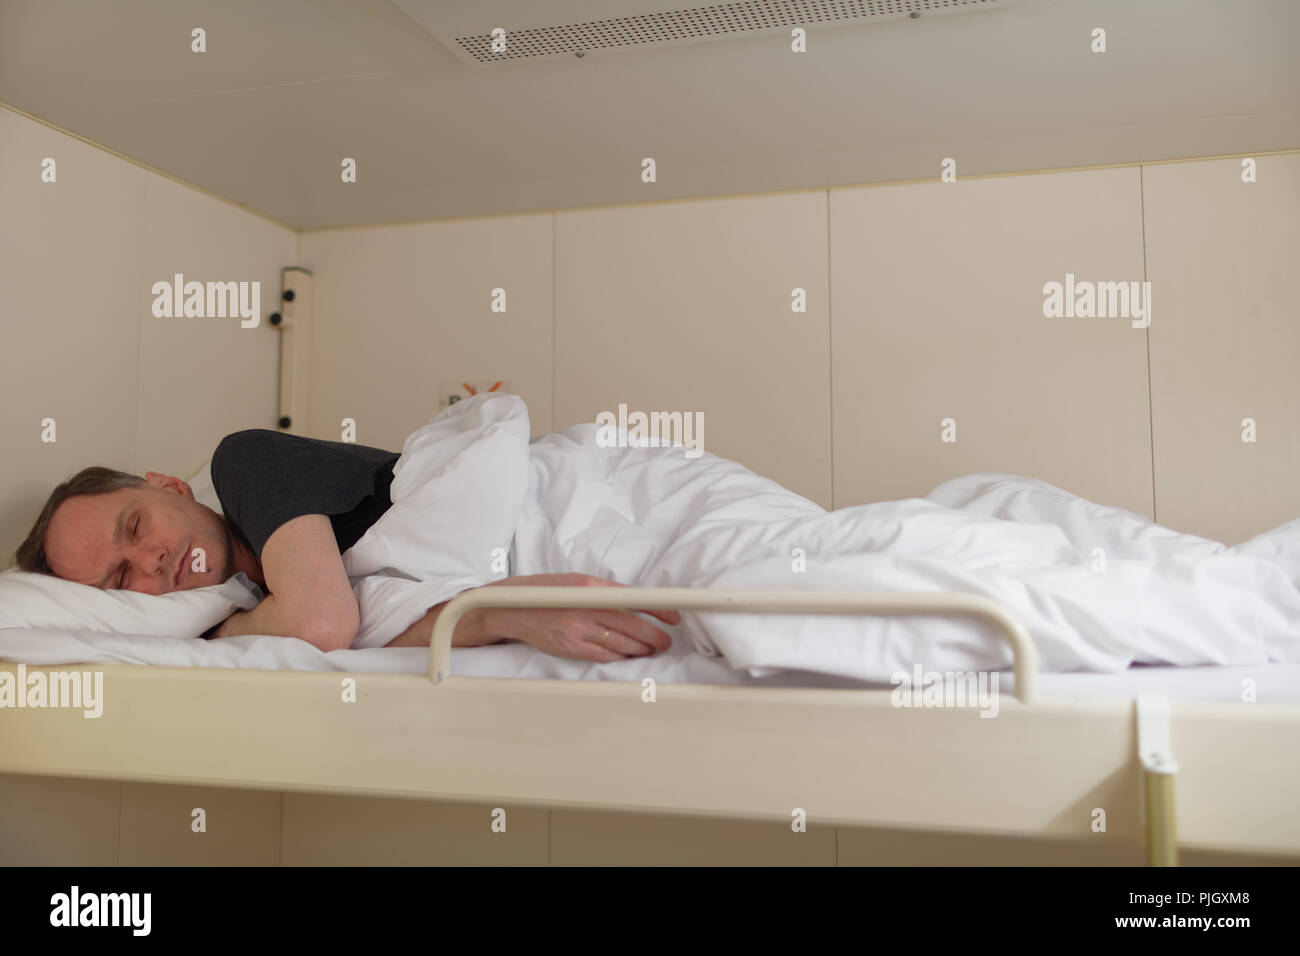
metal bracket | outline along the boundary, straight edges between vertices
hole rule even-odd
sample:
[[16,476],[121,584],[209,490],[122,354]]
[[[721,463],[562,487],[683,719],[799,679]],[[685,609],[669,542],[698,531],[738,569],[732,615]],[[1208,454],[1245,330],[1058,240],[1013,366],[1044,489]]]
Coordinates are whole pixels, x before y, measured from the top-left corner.
[[1136,699],[1136,710],[1139,757],[1143,767],[1149,773],[1172,775],[1177,773],[1179,768],[1173,755],[1169,700],[1164,694],[1140,693]]
[[309,423],[310,373],[313,273],[303,268],[294,266],[281,269],[282,285],[279,310],[270,317],[271,324],[279,330],[280,350],[278,392],[279,402],[278,428],[289,433],[303,435],[307,433]]
[[1176,866],[1178,861],[1177,832],[1174,787],[1178,766],[1173,756],[1169,698],[1162,694],[1140,693],[1135,700],[1138,753],[1144,772],[1148,864],[1152,866]]

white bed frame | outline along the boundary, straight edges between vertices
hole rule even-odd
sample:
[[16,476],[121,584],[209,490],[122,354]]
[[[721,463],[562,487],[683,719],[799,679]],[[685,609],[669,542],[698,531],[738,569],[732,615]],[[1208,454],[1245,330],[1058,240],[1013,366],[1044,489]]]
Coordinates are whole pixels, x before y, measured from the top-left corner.
[[[801,809],[810,823],[1075,839],[1147,847],[1150,863],[1174,864],[1178,847],[1292,856],[1300,852],[1300,815],[1296,811],[1300,708],[1196,701],[1050,700],[1037,698],[1034,646],[1018,623],[998,604],[970,594],[496,587],[465,592],[444,608],[432,637],[429,676],[104,665],[103,716],[87,721],[77,709],[17,709],[5,713],[0,772],[288,791],[341,793],[561,808],[607,809],[787,821]],[[811,613],[970,614],[1000,625],[1015,649],[1017,701],[1001,701],[996,718],[982,720],[974,709],[895,708],[889,690],[802,689],[668,684],[613,682],[454,677],[450,672],[452,630],[463,612],[478,607],[627,607]]]
[[[1129,846],[1146,843],[1150,863],[1175,863],[1178,846],[1293,857],[1300,854],[1300,707],[1149,699],[1039,700],[1034,648],[1023,628],[998,604],[973,595],[810,591],[767,592],[684,589],[492,587],[463,593],[444,609],[432,638],[429,676],[102,665],[105,712],[89,721],[76,709],[18,709],[0,713],[0,772],[130,781],[434,799],[561,808],[609,809],[787,821],[800,809],[812,823],[1075,839]],[[772,612],[971,614],[1000,626],[1015,650],[1017,701],[1001,701],[996,719],[981,719],[973,709],[895,708],[889,691],[657,684],[651,697],[644,683],[466,678],[450,674],[452,630],[465,610],[484,606],[669,608]],[[281,413],[298,434],[310,429],[306,404],[313,276],[302,269],[283,270],[283,287],[296,293],[282,304]]]

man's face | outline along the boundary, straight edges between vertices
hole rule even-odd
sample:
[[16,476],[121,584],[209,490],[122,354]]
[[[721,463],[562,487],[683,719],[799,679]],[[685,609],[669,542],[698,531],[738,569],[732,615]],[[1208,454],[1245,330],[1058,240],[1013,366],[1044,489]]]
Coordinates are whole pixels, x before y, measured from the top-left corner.
[[[151,472],[146,474],[147,485],[95,495],[74,496],[61,503],[52,516],[44,547],[50,568],[58,577],[106,589],[124,589],[152,594],[220,584],[234,573],[234,557],[228,529],[222,516],[194,500],[190,486],[180,479]],[[201,566],[195,549],[203,549]]]

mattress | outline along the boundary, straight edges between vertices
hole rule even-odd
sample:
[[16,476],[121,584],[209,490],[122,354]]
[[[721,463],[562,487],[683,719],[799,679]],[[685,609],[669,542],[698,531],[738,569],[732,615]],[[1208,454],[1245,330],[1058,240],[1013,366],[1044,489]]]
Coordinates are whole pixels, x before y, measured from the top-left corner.
[[[296,639],[251,635],[210,641],[43,629],[0,629],[0,660],[74,668],[97,663],[151,664],[156,666],[426,674],[430,652],[425,648],[389,648],[324,652]],[[891,689],[891,685],[868,684],[842,677],[791,670],[761,678],[731,667],[725,660],[698,653],[687,640],[677,639],[669,652],[603,664],[558,658],[518,642],[452,650],[451,672],[456,676],[528,679],[596,680],[638,682],[648,677],[664,683],[863,689]],[[1241,701],[1246,680],[1253,681],[1257,703],[1300,703],[1300,663],[1272,663],[1248,666],[1200,667],[1134,666],[1117,673],[1041,673],[1040,696],[1060,698],[1131,698],[1142,692],[1157,692],[1181,699]],[[1014,676],[1008,671],[999,674],[999,691],[1014,694]]]

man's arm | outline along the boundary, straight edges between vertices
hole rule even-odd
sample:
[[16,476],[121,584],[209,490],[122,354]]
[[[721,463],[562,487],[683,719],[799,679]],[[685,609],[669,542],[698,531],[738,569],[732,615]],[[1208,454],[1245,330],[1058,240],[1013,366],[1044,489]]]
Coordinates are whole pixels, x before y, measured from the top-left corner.
[[349,648],[359,629],[359,609],[344,568],[330,521],[324,514],[301,515],[285,523],[268,538],[260,557],[269,595],[250,611],[238,611],[221,623],[212,636],[218,638],[249,634],[265,634],[300,638],[325,651]]
[[[626,609],[606,609],[474,608],[461,618],[452,637],[452,647],[481,646],[505,640],[519,640],[553,656],[610,663],[631,656],[644,656],[671,647],[671,636]],[[582,574],[539,574],[502,579],[486,586],[508,586],[623,587],[618,582]],[[434,624],[447,601],[430,609],[424,616],[386,646],[429,646]],[[678,611],[665,609],[648,609],[643,611],[670,625],[677,625],[681,619]]]
[[[475,608],[464,614],[458,622],[452,638],[452,646],[457,647],[481,646],[499,642],[505,637],[489,637],[484,628],[484,612],[490,609],[482,608]],[[432,632],[441,611],[450,602],[444,601],[428,610],[425,615],[410,626],[407,630],[384,646],[389,647],[418,646],[429,647],[431,640]]]

